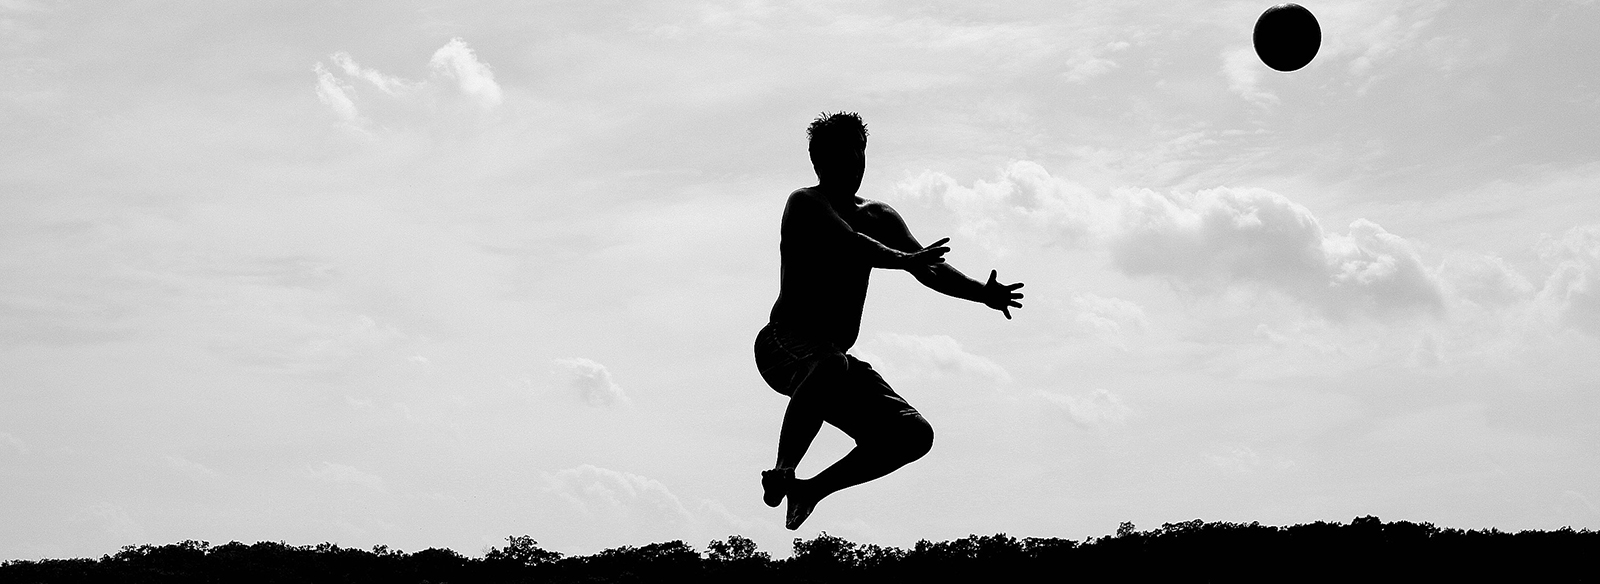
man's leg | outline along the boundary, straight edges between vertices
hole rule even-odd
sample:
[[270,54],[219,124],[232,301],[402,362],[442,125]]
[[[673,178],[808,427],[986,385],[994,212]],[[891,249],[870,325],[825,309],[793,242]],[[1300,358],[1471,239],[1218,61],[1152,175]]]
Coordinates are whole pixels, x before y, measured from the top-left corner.
[[830,388],[822,387],[820,383],[837,382],[837,378],[825,381],[825,375],[814,375],[794,390],[782,420],[775,469],[793,469],[798,465],[819,432],[823,422],[822,407],[823,395]]
[[849,365],[842,353],[802,364],[806,369],[801,380],[790,389],[790,401],[781,424],[775,469],[762,472],[763,500],[769,506],[777,506],[788,493],[794,482],[794,471],[816,437],[824,420],[824,414],[829,399],[837,399],[839,387],[845,380],[844,374]]
[[870,441],[861,441],[844,457],[810,479],[800,481],[791,491],[803,491],[804,497],[819,500],[840,490],[880,478],[901,467],[922,457],[931,449],[933,434],[931,427],[921,416],[907,417],[885,429],[884,434]]
[[857,446],[844,457],[811,479],[794,481],[789,489],[788,528],[796,529],[820,500],[840,490],[879,478],[925,455],[931,448],[933,437],[931,426],[899,396],[865,363],[851,358],[849,380],[854,385],[843,389],[859,399],[840,400],[844,409],[828,419],[856,440]]

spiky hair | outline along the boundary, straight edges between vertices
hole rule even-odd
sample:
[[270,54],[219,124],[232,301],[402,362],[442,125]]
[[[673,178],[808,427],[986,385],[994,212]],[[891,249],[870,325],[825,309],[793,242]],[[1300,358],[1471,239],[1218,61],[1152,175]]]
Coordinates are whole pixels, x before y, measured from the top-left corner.
[[866,126],[857,112],[840,112],[831,114],[823,112],[807,127],[808,149],[814,156],[821,151],[826,151],[841,147],[856,147],[858,143],[863,147],[868,133]]

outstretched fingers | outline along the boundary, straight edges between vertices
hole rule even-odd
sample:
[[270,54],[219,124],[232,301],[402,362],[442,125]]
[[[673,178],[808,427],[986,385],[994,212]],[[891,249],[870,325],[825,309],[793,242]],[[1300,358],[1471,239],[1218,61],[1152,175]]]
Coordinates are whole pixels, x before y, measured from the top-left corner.
[[992,291],[991,301],[985,302],[992,307],[1001,311],[1008,320],[1012,318],[1009,309],[1013,307],[1019,308],[1023,306],[1015,300],[1022,298],[1024,294],[1014,291],[1023,286],[1022,282],[1005,286],[997,282],[997,270],[992,270],[984,289]]

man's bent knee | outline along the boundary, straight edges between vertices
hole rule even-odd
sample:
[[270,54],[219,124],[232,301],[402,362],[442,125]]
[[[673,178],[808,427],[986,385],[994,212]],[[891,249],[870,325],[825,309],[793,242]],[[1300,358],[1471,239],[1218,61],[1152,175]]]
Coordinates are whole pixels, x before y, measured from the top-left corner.
[[909,416],[905,418],[904,428],[895,441],[896,452],[905,464],[919,459],[928,453],[931,449],[933,441],[933,432],[931,426],[921,416]]

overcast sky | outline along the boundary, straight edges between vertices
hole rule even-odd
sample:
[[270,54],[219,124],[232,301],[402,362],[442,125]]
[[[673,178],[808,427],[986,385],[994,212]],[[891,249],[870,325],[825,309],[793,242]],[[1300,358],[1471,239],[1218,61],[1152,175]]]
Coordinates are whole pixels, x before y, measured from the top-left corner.
[[[454,549],[472,556],[521,533],[566,554],[680,538],[697,547],[736,532],[785,557],[791,538],[828,534],[896,547],[979,534],[1077,538],[1194,519],[1283,525],[1363,516],[1502,530],[1600,527],[1600,75],[1600,6],[1593,1],[1305,2],[1322,24],[1323,46],[1309,67],[1287,74],[1265,68],[1249,46],[1253,21],[1271,2],[677,2],[272,2],[0,2],[0,558],[95,557],[124,545],[198,540]],[[778,225],[787,193],[813,183],[803,129],[820,111],[858,110],[871,130],[862,195],[895,205],[921,241],[951,237],[949,262],[971,275],[1027,283],[1016,318],[927,290],[899,271],[875,274],[856,354],[872,363],[935,427],[934,451],[890,477],[834,495],[796,533],[760,501],[759,471],[771,466],[785,401],[757,376],[751,346],[778,292]],[[808,477],[848,450],[849,439],[827,427],[799,472]]]

